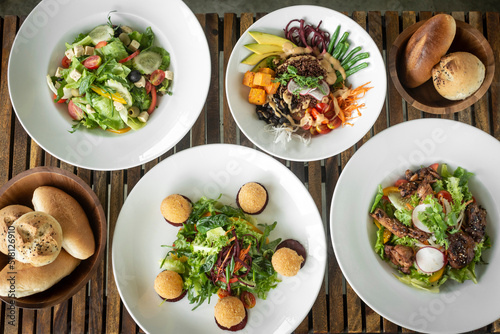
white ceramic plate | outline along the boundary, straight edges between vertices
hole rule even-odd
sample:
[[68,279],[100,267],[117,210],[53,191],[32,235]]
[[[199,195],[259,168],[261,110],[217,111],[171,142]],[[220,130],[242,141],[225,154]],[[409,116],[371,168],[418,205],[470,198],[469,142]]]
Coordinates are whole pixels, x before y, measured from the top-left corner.
[[[202,110],[208,92],[210,76],[210,56],[205,35],[197,19],[188,7],[181,0],[150,0],[138,2],[89,0],[84,3],[74,1],[53,0],[41,2],[30,14],[21,27],[15,39],[9,61],[8,76],[10,96],[18,118],[30,136],[44,149],[56,157],[71,164],[95,170],[110,170],[123,169],[142,164],[159,156],[175,145],[189,130]],[[155,35],[155,44],[162,46],[171,54],[170,70],[174,72],[173,95],[162,97],[147,126],[137,132],[133,131],[120,135],[100,130],[80,130],[72,134],[67,131],[71,129],[72,121],[67,112],[66,104],[55,104],[46,82],[46,74],[53,75],[64,54],[66,42],[72,42],[77,35],[107,22],[108,13],[115,10],[111,17],[113,23],[127,25],[143,32],[150,25]]]
[[[384,317],[401,326],[421,332],[446,333],[466,332],[488,325],[500,317],[498,278],[500,271],[500,248],[498,243],[500,239],[499,218],[500,198],[500,180],[497,175],[500,162],[500,142],[477,128],[458,122],[441,119],[424,119],[404,123],[389,128],[371,139],[356,152],[344,169],[335,189],[331,209],[331,237],[338,262],[347,280],[359,296],[373,309]],[[415,170],[422,165],[427,166],[435,162],[446,163],[455,170],[459,165],[475,175],[469,182],[470,189],[476,199],[487,211],[487,231],[494,245],[483,253],[488,265],[477,266],[478,284],[468,281],[462,284],[450,280],[440,288],[440,294],[433,294],[412,288],[398,281],[393,275],[396,271],[376,255],[373,249],[375,242],[375,228],[368,213],[373,202],[378,184],[388,186],[403,176],[406,169]]]
[[[352,146],[368,132],[376,120],[382,108],[386,93],[386,75],[384,62],[376,45],[367,32],[347,16],[330,9],[316,6],[293,6],[274,11],[255,22],[241,37],[236,44],[229,59],[226,75],[226,94],[231,112],[241,131],[257,146],[263,150],[277,157],[294,161],[310,161],[323,159],[339,153]],[[254,67],[240,62],[251,53],[243,45],[255,42],[247,31],[260,31],[283,36],[283,28],[293,19],[303,19],[310,24],[316,25],[322,20],[321,29],[333,33],[340,23],[342,33],[346,31],[351,32],[348,39],[352,46],[362,46],[362,52],[370,52],[370,57],[365,61],[369,62],[369,66],[348,78],[349,83],[356,87],[370,81],[373,89],[369,91],[361,102],[366,104],[366,108],[362,110],[362,117],[355,120],[353,127],[347,126],[313,138],[307,147],[297,139],[289,142],[285,145],[281,143],[274,143],[274,135],[264,131],[265,122],[258,119],[255,110],[255,106],[248,102],[249,88],[242,85],[243,74]]]
[[160,203],[167,196],[174,193],[180,193],[195,201],[204,195],[215,199],[222,193],[221,202],[234,206],[238,189],[246,182],[255,181],[262,183],[267,188],[270,198],[267,206],[263,213],[255,216],[258,222],[268,223],[279,222],[276,228],[271,234],[271,238],[298,239],[305,247],[308,255],[306,263],[297,276],[283,279],[276,289],[271,291],[266,300],[258,300],[256,306],[250,310],[247,326],[241,333],[288,333],[297,327],[310,310],[316,298],[323,280],[326,261],[326,244],[323,224],[315,203],[301,181],[283,165],[267,155],[245,147],[223,144],[214,144],[192,148],[178,153],[166,159],[146,174],[134,188],[125,202],[119,216],[114,234],[112,252],[113,268],[119,292],[127,308],[141,328],[151,333],[221,333],[215,322],[213,310],[218,298],[214,296],[209,304],[204,304],[194,311],[186,298],[176,303],[165,303],[159,307],[161,300],[153,289],[153,282],[159,272],[159,262],[168,251],[160,245],[171,244],[175,240],[178,229],[166,223],[160,212]]

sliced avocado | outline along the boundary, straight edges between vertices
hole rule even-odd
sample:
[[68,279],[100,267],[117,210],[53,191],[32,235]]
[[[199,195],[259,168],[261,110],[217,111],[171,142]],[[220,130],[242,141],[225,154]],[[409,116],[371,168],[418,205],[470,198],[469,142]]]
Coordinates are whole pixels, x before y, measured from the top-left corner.
[[291,43],[293,47],[297,46],[287,39],[271,34],[255,31],[250,31],[249,34],[260,44],[266,44],[277,45],[281,47],[282,47],[284,43]]
[[240,62],[248,65],[255,65],[264,59],[270,56],[276,56],[281,52],[272,52],[274,53],[269,53],[261,54],[253,53]]
[[281,47],[277,45],[267,44],[263,44],[254,43],[250,44],[244,45],[247,49],[253,52],[258,54],[262,54],[274,52],[283,52],[282,47]]

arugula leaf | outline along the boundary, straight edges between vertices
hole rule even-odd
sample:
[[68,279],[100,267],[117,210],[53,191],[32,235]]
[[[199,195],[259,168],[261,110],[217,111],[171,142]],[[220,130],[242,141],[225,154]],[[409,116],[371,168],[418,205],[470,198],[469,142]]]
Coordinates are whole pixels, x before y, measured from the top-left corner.
[[145,50],[152,46],[155,36],[151,28],[152,27],[147,27],[145,32],[142,34],[140,42],[140,48],[141,50]]
[[84,95],[85,94],[89,91],[91,86],[93,83],[97,78],[97,76],[92,73],[87,73],[87,75],[81,79],[80,84],[79,91],[80,95]]

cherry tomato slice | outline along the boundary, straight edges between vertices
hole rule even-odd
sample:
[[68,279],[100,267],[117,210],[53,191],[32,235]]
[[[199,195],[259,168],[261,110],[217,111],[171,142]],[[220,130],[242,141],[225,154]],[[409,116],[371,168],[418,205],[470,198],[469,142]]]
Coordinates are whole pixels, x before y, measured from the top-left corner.
[[329,125],[330,123],[328,125],[326,124],[321,124],[317,126],[316,127],[317,132],[321,134],[325,134],[331,132],[332,130]]
[[443,198],[447,200],[450,204],[453,202],[451,194],[447,191],[446,190],[442,190],[437,193],[437,197],[440,201]]
[[217,292],[218,297],[221,298],[221,299],[225,297],[230,296],[230,294],[227,290],[220,288],[219,288]]
[[327,110],[328,112],[327,108],[329,109],[329,105],[326,103],[317,103],[315,107],[320,113],[325,113]]
[[342,122],[338,116],[337,116],[327,124],[328,128],[332,130],[339,127],[342,123]]
[[71,66],[71,61],[72,60],[68,59],[65,55],[62,59],[61,63],[63,68],[69,68],[70,64]]
[[[60,100],[56,102],[58,103],[64,103],[68,100],[66,99],[60,99]],[[56,100],[57,96],[58,95],[54,94],[53,95],[54,102]]]
[[92,70],[97,69],[100,65],[102,61],[101,57],[98,55],[94,55],[87,58],[83,61],[83,64],[87,69]]
[[432,165],[428,166],[437,172],[437,170],[439,166],[439,164],[437,163],[433,163],[435,164],[430,164]]
[[400,179],[395,182],[395,186],[398,187],[403,184],[406,183],[410,182],[405,179]]
[[165,78],[165,73],[163,70],[159,69],[158,69],[154,71],[153,71],[150,76],[150,79],[149,79],[152,84],[152,85],[157,86],[161,84]]
[[95,49],[98,49],[102,47],[107,45],[107,41],[102,41],[98,43],[97,44],[95,47]]
[[[238,278],[234,277],[230,279],[229,282],[230,284],[234,283],[238,281]],[[222,278],[219,278],[219,281],[223,283],[226,283],[226,279],[224,277],[220,277]]]
[[150,106],[147,111],[149,113],[147,114],[152,114],[156,106],[157,97],[156,90],[156,89],[153,85],[151,88],[151,94],[152,98]]
[[149,94],[151,91],[152,84],[148,81],[150,80],[146,80],[145,88],[146,92],[146,94]]
[[245,308],[250,309],[254,307],[256,303],[256,299],[254,295],[250,292],[246,291],[243,291],[241,294],[240,298]]
[[71,99],[68,104],[68,112],[71,117],[76,120],[81,120],[83,117],[83,112],[76,104],[75,105]]
[[132,54],[127,57],[123,59],[119,60],[119,63],[124,63],[130,60],[136,56],[140,53],[140,50],[136,50],[136,51],[132,53]]
[[318,117],[320,113],[316,108],[312,108],[310,111],[311,114],[314,119],[318,119],[316,118]]

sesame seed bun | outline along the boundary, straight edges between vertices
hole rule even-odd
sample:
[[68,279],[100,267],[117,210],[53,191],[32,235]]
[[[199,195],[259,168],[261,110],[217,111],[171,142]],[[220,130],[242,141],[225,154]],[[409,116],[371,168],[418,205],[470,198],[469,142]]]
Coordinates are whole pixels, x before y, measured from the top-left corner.
[[8,229],[14,222],[16,220],[26,213],[34,211],[32,209],[26,206],[20,205],[9,205],[0,210],[0,252],[4,253],[4,254],[8,255],[7,239]]

